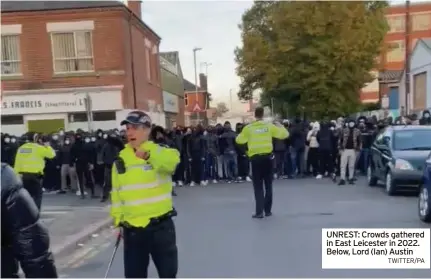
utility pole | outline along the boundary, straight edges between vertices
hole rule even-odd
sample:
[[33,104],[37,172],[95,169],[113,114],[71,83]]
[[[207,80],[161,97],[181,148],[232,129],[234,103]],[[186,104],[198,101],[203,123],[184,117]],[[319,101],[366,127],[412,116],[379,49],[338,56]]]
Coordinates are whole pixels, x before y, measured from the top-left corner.
[[[196,52],[202,50],[202,48],[195,47],[193,50],[194,63],[195,81],[195,93],[196,101],[198,102],[198,83],[197,65]],[[197,115],[198,125],[200,121],[200,112],[201,111],[197,112]]]
[[230,102],[230,111],[232,112],[233,105],[232,94],[232,89],[229,90]]
[[410,48],[411,50],[410,43],[410,33],[411,28],[410,23],[410,0],[406,0],[406,5],[405,26],[405,115],[408,115],[410,111]]

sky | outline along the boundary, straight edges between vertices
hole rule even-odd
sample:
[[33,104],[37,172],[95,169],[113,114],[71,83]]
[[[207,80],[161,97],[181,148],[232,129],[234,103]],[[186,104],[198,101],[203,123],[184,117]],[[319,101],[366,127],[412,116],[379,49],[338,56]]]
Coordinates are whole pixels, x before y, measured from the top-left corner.
[[206,67],[200,65],[205,62],[212,64],[208,68],[208,87],[215,103],[219,101],[230,102],[230,97],[229,93],[231,89],[235,100],[240,81],[235,72],[234,48],[241,45],[240,31],[238,27],[243,13],[252,5],[252,1],[142,1],[142,18],[162,39],[159,51],[179,51],[182,70],[185,78],[194,83],[194,73],[193,48],[198,47],[203,49],[197,52],[197,71],[206,73]]

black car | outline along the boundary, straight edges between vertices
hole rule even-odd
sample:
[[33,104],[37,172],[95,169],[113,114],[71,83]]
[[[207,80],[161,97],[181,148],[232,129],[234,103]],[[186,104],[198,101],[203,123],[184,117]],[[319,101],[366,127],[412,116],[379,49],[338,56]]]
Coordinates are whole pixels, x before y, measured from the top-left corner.
[[384,182],[386,191],[388,195],[394,195],[399,189],[403,188],[418,189],[423,179],[423,172],[426,159],[431,150],[431,126],[425,126],[410,125],[406,126],[389,126],[378,134],[371,148],[370,157],[370,163],[367,171],[368,185],[375,186],[379,181]]

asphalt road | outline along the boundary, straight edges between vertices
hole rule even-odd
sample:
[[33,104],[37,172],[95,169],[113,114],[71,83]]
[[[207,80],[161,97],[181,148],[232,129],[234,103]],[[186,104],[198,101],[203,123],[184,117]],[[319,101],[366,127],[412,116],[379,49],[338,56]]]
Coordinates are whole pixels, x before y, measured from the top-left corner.
[[[354,185],[338,186],[327,180],[311,179],[284,180],[276,181],[274,187],[274,216],[260,220],[250,218],[254,207],[251,183],[222,185],[213,185],[205,187],[183,188],[178,190],[179,195],[175,201],[179,215],[176,220],[179,255],[179,270],[178,277],[392,277],[429,278],[431,270],[321,270],[321,228],[398,228],[429,228],[417,219],[417,197],[413,195],[392,197],[387,196],[382,189],[367,187],[363,178]],[[61,276],[78,278],[87,277],[103,277],[113,250],[115,236],[112,230],[106,230],[67,259],[59,261]],[[120,247],[109,277],[123,277],[122,249]],[[154,267],[150,266],[150,277],[157,277]]]

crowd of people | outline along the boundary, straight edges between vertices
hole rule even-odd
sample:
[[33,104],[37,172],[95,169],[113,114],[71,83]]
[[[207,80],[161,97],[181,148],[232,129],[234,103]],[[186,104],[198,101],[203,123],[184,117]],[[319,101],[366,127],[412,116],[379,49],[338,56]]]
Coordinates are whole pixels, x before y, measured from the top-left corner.
[[[354,183],[356,172],[366,173],[369,160],[369,150],[378,131],[388,125],[431,124],[430,112],[425,110],[420,120],[413,117],[401,117],[394,119],[377,120],[376,117],[342,118],[330,121],[309,122],[301,119],[283,120],[283,124],[291,136],[284,140],[273,139],[273,148],[274,154],[273,167],[275,179],[290,179],[314,176],[317,180],[327,176],[335,181],[339,175],[339,184]],[[177,149],[182,157],[173,177],[174,186],[204,186],[210,183],[224,182],[228,183],[250,181],[251,173],[250,163],[245,149],[235,143],[235,139],[245,125],[239,122],[234,129],[229,122],[213,126],[177,127],[170,130],[153,125],[151,137],[156,143],[163,144]],[[110,191],[110,181],[112,165],[120,150],[124,147],[126,131],[115,129],[108,131],[97,130],[93,134],[80,130],[67,132],[62,129],[56,133],[41,136],[40,141],[49,144],[56,152],[55,158],[47,161],[44,172],[43,191],[55,191],[61,194],[71,191],[84,198],[89,190],[91,198],[97,198],[95,186],[103,188],[101,200],[106,200]],[[30,139],[28,133],[20,137],[10,136],[6,134],[1,134],[2,144],[1,161],[13,166],[18,147]]]

